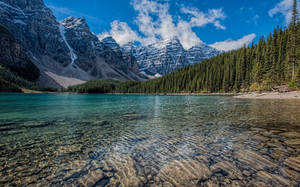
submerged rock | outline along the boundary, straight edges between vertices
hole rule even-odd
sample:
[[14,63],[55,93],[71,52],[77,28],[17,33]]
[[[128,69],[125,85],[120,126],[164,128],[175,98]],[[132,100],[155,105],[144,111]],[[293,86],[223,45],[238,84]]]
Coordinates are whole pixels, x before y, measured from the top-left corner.
[[300,138],[300,133],[296,132],[284,132],[286,133],[281,133],[280,135],[285,137],[292,138]]
[[290,169],[284,168],[282,169],[281,170],[281,171],[284,176],[296,181],[300,181],[300,173],[296,171]]
[[291,157],[287,158],[284,162],[284,164],[292,169],[297,171],[300,172],[300,156],[296,156],[298,157]]
[[211,174],[211,172],[207,166],[206,165],[195,160],[187,159],[183,159],[181,160],[176,160],[171,162],[167,164],[162,168],[157,176],[156,182],[157,181],[167,182],[177,186],[196,186],[199,181],[207,179]]
[[114,171],[113,175],[111,174],[106,177],[110,177],[109,181],[107,185],[110,186],[119,186],[123,187],[132,186],[139,186],[143,184],[145,182],[143,178],[139,176],[138,175],[136,170],[134,161],[130,156],[121,154],[115,154],[110,157],[104,162],[106,167],[109,168]]
[[241,171],[233,164],[235,163],[230,163],[226,161],[222,162],[220,162],[211,166],[210,168],[213,173],[221,171],[226,173],[230,179],[242,179],[243,177]]
[[103,176],[103,172],[100,170],[96,170],[94,171],[89,171],[88,174],[83,176],[82,178],[78,180],[78,182],[81,186],[90,187],[95,186],[96,183],[102,180]]
[[144,119],[144,116],[141,115],[136,113],[127,113],[129,114],[124,114],[123,117],[124,118],[127,120],[139,120]]
[[81,146],[80,144],[77,144],[73,145],[67,145],[59,146],[56,151],[56,153],[55,151],[56,155],[71,154],[77,153],[81,152]]
[[247,166],[248,167],[253,169],[262,170],[266,169],[275,168],[278,166],[266,158],[262,156],[257,153],[250,150],[239,150],[235,155],[238,160],[242,163],[246,164]]
[[278,175],[272,174],[265,171],[260,171],[256,174],[255,174],[254,178],[250,184],[250,185],[257,186],[270,186],[268,185],[275,186],[291,186],[292,184],[291,182],[284,178]]
[[289,139],[291,140],[286,140],[285,143],[287,146],[295,148],[299,148],[300,146],[300,139]]

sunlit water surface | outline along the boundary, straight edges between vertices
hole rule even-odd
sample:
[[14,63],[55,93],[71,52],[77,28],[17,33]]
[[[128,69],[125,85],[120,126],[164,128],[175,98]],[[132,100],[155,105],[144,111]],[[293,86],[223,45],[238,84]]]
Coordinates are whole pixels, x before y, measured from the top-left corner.
[[300,185],[300,100],[247,100],[237,99],[227,96],[149,96],[127,95],[113,95],[21,94],[0,94],[0,186],[109,186],[200,186],[204,185],[249,186],[277,186]]

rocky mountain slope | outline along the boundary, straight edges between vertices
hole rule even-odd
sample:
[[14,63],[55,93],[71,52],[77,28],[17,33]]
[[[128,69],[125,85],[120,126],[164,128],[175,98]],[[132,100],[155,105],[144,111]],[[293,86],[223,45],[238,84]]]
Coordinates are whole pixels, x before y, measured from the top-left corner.
[[99,79],[106,79],[110,78],[124,80],[144,80],[144,77],[139,74],[137,70],[137,64],[135,58],[121,52],[117,52],[98,40],[98,38],[90,31],[88,26],[83,18],[76,18],[70,17],[62,21],[61,23],[57,21],[50,9],[45,6],[43,0],[0,0],[0,23],[6,27],[20,43],[24,48],[26,54],[30,59],[40,70],[40,74],[38,82],[43,85],[55,87],[65,87],[76,84],[82,83],[88,80]]
[[11,33],[10,33],[8,29],[1,25],[0,26],[0,44],[1,48],[0,53],[0,66],[2,66],[19,75],[23,78],[29,81],[36,81],[39,77],[39,70],[31,61],[23,47],[18,40],[17,41]]
[[187,50],[187,57],[189,61],[190,64],[192,64],[203,61],[203,60],[208,59],[217,55],[221,53],[222,52],[218,50],[207,45],[203,43],[201,43]]
[[139,70],[138,72],[136,59],[132,56],[127,57],[128,55],[119,50],[114,49],[104,43],[99,41],[97,37],[91,32],[84,18],[79,18],[69,17],[62,21],[60,26],[61,30],[61,35],[65,37],[64,41],[68,47],[70,52],[70,56],[72,60],[70,65],[76,68],[78,67],[83,70],[87,72],[91,75],[95,77],[104,78],[109,78],[129,80],[140,80]]
[[184,49],[180,42],[177,38],[167,40],[146,46],[136,46],[131,43],[126,44],[121,46],[123,50],[135,56],[139,65],[140,71],[145,73],[145,74],[158,77],[159,76],[169,73],[178,69],[185,66],[199,62],[217,55],[221,53],[221,52],[217,50],[202,43],[195,46],[187,50]]

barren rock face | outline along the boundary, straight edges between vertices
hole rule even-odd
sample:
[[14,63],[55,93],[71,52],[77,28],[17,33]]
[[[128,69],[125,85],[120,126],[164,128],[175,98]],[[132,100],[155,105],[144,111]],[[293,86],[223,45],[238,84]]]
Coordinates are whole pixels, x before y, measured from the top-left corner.
[[25,79],[32,81],[34,81],[38,79],[39,75],[39,70],[30,60],[26,54],[24,49],[23,47],[6,28],[0,25],[0,44],[1,48],[0,53],[0,65],[1,65],[5,67],[18,74]]
[[43,0],[21,0],[17,1],[13,0],[1,0],[4,2],[18,7],[22,9],[25,9],[40,8],[44,6]]
[[[102,72],[103,67],[96,66],[99,64],[99,59],[101,58],[111,67],[112,71],[110,76],[114,78],[121,79],[128,79],[139,80],[138,75],[137,64],[135,59],[132,55],[123,53],[118,47],[118,45],[113,41],[116,46],[112,46],[107,43],[100,42],[96,36],[91,32],[84,18],[79,18],[69,17],[61,22],[65,29],[65,35],[66,41],[70,46],[77,57],[73,64],[77,65],[80,68],[89,73],[93,76],[100,78],[104,78],[106,72]],[[132,77],[131,73],[136,73],[136,77]],[[106,76],[109,78],[109,75]]]
[[137,73],[139,72],[139,69],[138,64],[136,59],[133,55],[133,54],[126,52],[123,50],[121,48],[112,37],[109,37],[105,38],[101,41],[103,42],[105,46],[107,46],[112,49],[113,49],[114,52],[119,55],[119,57],[123,59],[126,63],[124,64],[127,64],[128,68],[132,70]]
[[141,76],[138,71],[136,60],[132,55],[123,53],[124,52],[114,50],[100,42],[96,36],[91,32],[84,18],[77,18],[71,17],[67,18],[60,23],[56,19],[51,10],[45,6],[42,0],[5,0],[0,2],[0,24],[4,25],[20,43],[24,48],[24,50],[28,56],[38,67],[41,71],[41,75],[39,83],[48,86],[58,85],[55,87],[66,87],[70,85],[90,80],[99,79],[140,80],[144,80]]
[[50,9],[45,6],[42,0],[28,0],[24,1],[10,0],[6,0],[1,2],[1,6],[0,11],[1,15],[0,19],[0,23],[7,27],[12,34],[19,40],[20,40],[25,49],[28,50],[28,53],[37,58],[40,56],[48,56],[53,59],[58,63],[66,65],[68,64],[70,60],[68,57],[68,50],[66,46],[61,41],[59,30],[59,24],[56,20]]

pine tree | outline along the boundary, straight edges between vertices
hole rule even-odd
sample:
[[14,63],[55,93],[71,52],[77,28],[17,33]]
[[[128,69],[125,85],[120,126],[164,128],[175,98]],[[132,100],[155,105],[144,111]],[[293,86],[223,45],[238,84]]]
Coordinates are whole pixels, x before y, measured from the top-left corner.
[[265,41],[264,37],[261,37],[256,48],[256,57],[255,62],[256,62],[254,66],[253,71],[254,82],[261,83],[261,80],[262,82],[264,72],[263,71],[264,57],[264,53]]
[[296,29],[296,53],[297,69],[298,69],[296,73],[296,83],[298,88],[300,88],[300,28],[299,17],[297,22]]
[[289,62],[292,67],[292,74],[291,78],[294,79],[295,79],[295,72],[296,60],[297,55],[296,57],[297,38],[297,27],[296,29],[298,19],[298,15],[297,0],[294,0],[292,11],[292,17],[289,28],[290,30],[290,49]]
[[278,63],[278,48],[279,50],[278,43],[278,30],[276,29],[274,29],[271,45],[271,58],[272,56],[271,63],[272,63],[271,68],[269,72],[268,78],[269,76],[271,80],[273,82],[278,81],[276,72],[276,68]]

